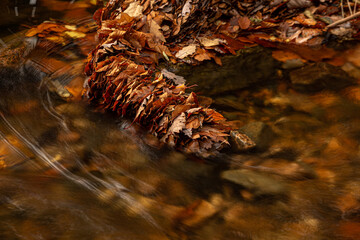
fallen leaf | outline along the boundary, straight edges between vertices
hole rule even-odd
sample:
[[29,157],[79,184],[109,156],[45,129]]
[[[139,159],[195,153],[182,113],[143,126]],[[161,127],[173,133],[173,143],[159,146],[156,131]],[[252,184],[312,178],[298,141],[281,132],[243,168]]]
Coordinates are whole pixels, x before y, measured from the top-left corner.
[[144,14],[142,14],[143,12],[143,6],[140,5],[138,1],[135,1],[131,3],[130,4],[124,12],[125,13],[129,15],[130,17],[139,18]]
[[239,17],[238,21],[240,28],[244,30],[249,28],[251,24],[251,22],[249,18],[245,16],[243,17]]
[[196,49],[197,46],[194,44],[190,44],[190,45],[183,48],[179,51],[177,53],[175,56],[177,58],[183,59],[184,58],[195,53]]
[[162,32],[161,27],[155,22],[157,21],[151,20],[150,23],[150,33],[152,33],[155,37],[157,39],[161,40],[162,42],[166,42],[165,38]]
[[198,61],[211,60],[211,56],[209,55],[207,51],[201,48],[198,48],[196,52],[196,55],[193,57]]
[[163,75],[165,77],[171,80],[177,85],[184,85],[186,82],[185,78],[181,76],[179,76],[173,73],[168,71],[168,70],[164,68],[164,69],[161,70],[161,72]]
[[204,37],[200,37],[199,40],[201,44],[205,47],[209,47],[216,46],[225,41],[226,40],[218,39],[220,38],[215,38],[213,39]]
[[287,2],[287,6],[289,9],[302,8],[309,7],[313,5],[311,1],[309,0],[289,0],[288,4]]

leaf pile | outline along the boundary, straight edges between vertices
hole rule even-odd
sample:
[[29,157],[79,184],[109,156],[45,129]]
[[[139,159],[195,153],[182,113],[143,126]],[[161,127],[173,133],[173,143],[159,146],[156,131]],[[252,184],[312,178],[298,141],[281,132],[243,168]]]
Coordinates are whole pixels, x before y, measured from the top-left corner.
[[[340,12],[339,1],[320,4],[316,1],[299,0],[277,1],[195,0],[111,0],[106,6],[95,13],[94,18],[99,26],[98,32],[100,43],[89,55],[85,72],[89,77],[87,89],[87,95],[92,102],[107,110],[116,111],[119,115],[132,117],[135,122],[147,127],[164,142],[191,153],[198,153],[205,155],[213,153],[228,145],[227,138],[229,131],[222,116],[213,110],[199,106],[195,93],[186,94],[184,83],[167,71],[156,69],[160,60],[175,63],[197,64],[206,60],[213,60],[221,66],[220,54],[235,54],[237,50],[257,44],[276,46],[272,43],[284,43],[305,44],[314,39],[317,44],[323,40],[322,36],[328,24],[337,20],[332,16]],[[254,144],[249,140],[247,148]],[[355,36],[356,32],[350,34]]]
[[[226,124],[223,116],[212,109],[200,106],[195,93],[185,94],[186,87],[184,79],[164,69],[160,71],[155,68],[159,60],[163,59],[175,63],[179,61],[213,59],[220,63],[220,59],[215,54],[216,48],[223,48],[224,53],[228,53],[226,41],[212,36],[207,37],[200,35],[199,43],[188,44],[190,29],[195,30],[200,28],[186,23],[196,20],[191,16],[194,11],[208,1],[186,1],[183,6],[175,3],[160,1],[134,1],[130,2],[118,1],[110,1],[106,7],[98,11],[95,15],[95,19],[101,27],[98,31],[100,43],[88,57],[88,63],[85,69],[88,76],[87,97],[93,102],[99,105],[104,109],[117,112],[119,115],[131,117],[136,122],[146,127],[163,142],[189,153],[194,153],[206,157],[216,153],[229,144],[227,140],[230,129]],[[248,147],[254,146],[253,142],[245,136],[243,137],[248,140]],[[182,38],[187,45],[183,47],[178,41]],[[176,35],[177,40],[173,41]]]

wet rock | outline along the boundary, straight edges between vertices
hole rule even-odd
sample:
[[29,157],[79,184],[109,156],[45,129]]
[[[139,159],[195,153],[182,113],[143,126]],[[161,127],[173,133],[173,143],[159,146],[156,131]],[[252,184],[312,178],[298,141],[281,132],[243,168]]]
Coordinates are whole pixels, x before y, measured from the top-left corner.
[[230,143],[233,150],[237,152],[242,152],[253,148],[256,146],[255,142],[246,135],[242,134],[237,131],[230,131]]
[[[307,164],[302,162],[290,162],[286,160],[282,159],[268,159],[255,166],[251,166],[261,171],[278,175],[291,179],[296,180],[311,179],[316,177],[315,171]],[[246,164],[246,166],[250,166],[248,165]]]
[[350,77],[347,73],[340,68],[324,63],[316,63],[314,64],[308,65],[300,69],[294,70],[290,73],[290,79],[295,89],[303,91],[318,91],[324,89],[328,89],[337,90],[348,86],[354,84],[354,79]]
[[216,98],[214,104],[221,107],[221,109],[231,109],[241,111],[246,111],[247,109],[247,107],[244,103],[240,102],[239,101],[235,96],[229,95],[228,96]]
[[251,140],[255,142],[256,146],[256,149],[262,151],[266,150],[271,143],[275,136],[274,132],[271,129],[268,125],[263,122],[255,121],[256,122],[251,122],[239,129],[239,132],[246,134]]
[[[231,121],[234,120],[244,119],[244,118],[248,119],[246,114],[242,113],[244,112],[228,111],[222,111],[221,113],[226,119]],[[242,123],[241,126],[245,124],[243,123]]]
[[229,91],[233,91],[245,88],[263,81],[269,82],[271,80],[275,80],[276,76],[275,69],[276,71],[276,63],[268,50],[259,47],[257,48],[253,48],[246,50],[237,56],[226,56],[222,58],[222,66],[220,67],[214,63],[209,61],[205,62],[199,66],[183,65],[174,70],[176,74],[184,76],[188,84],[194,84],[199,85],[192,91],[200,91],[209,95],[217,95]]
[[271,177],[264,174],[259,173],[245,169],[240,169],[236,170],[228,170],[221,173],[221,178],[241,186],[251,191],[255,196],[266,195],[282,195],[286,193],[287,188],[285,184]]
[[305,65],[303,61],[302,60],[297,58],[298,59],[292,59],[288,60],[282,64],[282,68],[285,69],[294,69],[302,67]]

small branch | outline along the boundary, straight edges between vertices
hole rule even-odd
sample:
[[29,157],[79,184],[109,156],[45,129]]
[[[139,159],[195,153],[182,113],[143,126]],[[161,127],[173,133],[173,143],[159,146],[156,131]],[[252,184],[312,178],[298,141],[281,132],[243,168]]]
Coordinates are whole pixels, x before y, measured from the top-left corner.
[[354,14],[345,18],[339,20],[325,27],[327,28],[324,29],[328,29],[343,23],[348,21],[352,19],[360,16],[360,12],[358,12]]
[[351,16],[353,14],[350,4],[349,0],[347,0],[347,3],[349,10]]

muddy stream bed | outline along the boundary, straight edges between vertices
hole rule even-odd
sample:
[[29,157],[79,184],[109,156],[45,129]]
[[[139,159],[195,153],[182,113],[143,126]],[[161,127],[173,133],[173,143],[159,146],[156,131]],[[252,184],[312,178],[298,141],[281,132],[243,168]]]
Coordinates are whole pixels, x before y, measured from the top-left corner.
[[[90,240],[142,239],[146,240],[185,239],[223,240],[238,239],[249,240],[360,239],[360,67],[359,60],[360,44],[349,43],[334,47],[348,56],[345,62],[336,67],[327,62],[307,63],[296,61],[279,62],[272,57],[272,51],[258,47],[247,49],[234,56],[223,58],[223,67],[210,63],[195,67],[162,66],[187,79],[189,85],[198,84],[192,90],[202,94],[201,102],[213,107],[230,120],[233,127],[249,135],[257,144],[256,148],[248,152],[239,153],[232,148],[213,160],[202,160],[174,150],[160,144],[159,140],[128,120],[104,113],[89,105],[79,95],[71,100],[60,97],[58,85],[44,83],[44,73],[29,66],[23,66],[18,69],[0,67],[0,239],[8,240],[17,239],[85,239]],[[68,1],[29,1],[5,2],[0,4],[8,12],[1,17],[1,43],[4,48],[9,42],[21,39],[21,35],[13,34],[25,28],[21,25],[37,24],[52,17],[65,19],[75,14],[86,14],[90,17],[94,7],[87,1],[77,1],[77,8],[68,11]],[[64,83],[80,90],[84,78],[78,66],[79,74],[73,80]],[[59,2],[65,5],[53,7]]]

